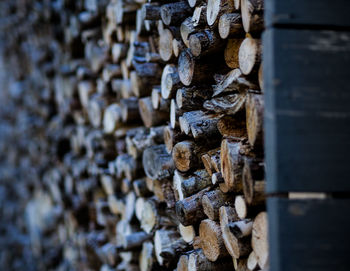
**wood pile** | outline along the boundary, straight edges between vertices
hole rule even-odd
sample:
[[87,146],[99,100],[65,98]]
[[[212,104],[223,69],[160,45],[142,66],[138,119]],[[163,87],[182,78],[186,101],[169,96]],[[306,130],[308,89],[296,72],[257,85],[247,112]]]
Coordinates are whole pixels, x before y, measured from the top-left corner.
[[[31,1],[3,2],[8,9],[4,30],[9,36],[5,48],[11,93],[16,92],[18,110],[13,117],[17,126],[26,125],[25,133],[18,133],[12,138],[21,142],[23,151],[10,151],[16,163],[21,165],[21,172],[36,172],[34,177],[22,176],[24,189],[30,194],[25,200],[26,223],[35,257],[46,259],[41,262],[42,268],[62,270],[268,270],[267,222],[265,200],[263,129],[263,83],[261,63],[261,35],[264,28],[263,16],[264,6],[263,0],[193,0],[174,2],[131,0],[48,1]],[[9,146],[2,146],[3,151],[9,151]]]

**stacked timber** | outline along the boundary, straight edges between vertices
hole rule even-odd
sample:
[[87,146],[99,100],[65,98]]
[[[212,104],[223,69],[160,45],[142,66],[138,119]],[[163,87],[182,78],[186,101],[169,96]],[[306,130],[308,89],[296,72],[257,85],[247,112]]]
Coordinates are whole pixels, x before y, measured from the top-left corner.
[[[23,166],[23,172],[30,168],[37,173],[21,189],[27,191],[25,214],[35,257],[46,259],[42,267],[66,270],[268,270],[267,219],[265,209],[265,192],[263,130],[263,83],[261,63],[261,34],[263,30],[263,0],[153,1],[136,0],[74,1],[37,1],[37,5],[4,2],[8,7],[6,33],[10,33],[4,56],[9,64],[23,56],[23,65],[7,66],[10,77],[9,89],[17,96],[17,106],[22,110],[13,116],[16,126],[27,125],[32,134],[19,133],[13,138],[29,149],[12,151],[12,159]],[[20,22],[27,18],[32,19],[22,26]],[[30,128],[30,122],[35,120],[35,126]],[[10,146],[2,146],[5,153]]]

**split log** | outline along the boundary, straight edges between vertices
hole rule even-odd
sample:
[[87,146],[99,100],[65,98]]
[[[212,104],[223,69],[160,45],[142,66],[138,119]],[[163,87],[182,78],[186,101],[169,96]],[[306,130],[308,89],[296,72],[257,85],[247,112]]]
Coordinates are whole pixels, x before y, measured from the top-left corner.
[[214,262],[220,258],[222,258],[228,255],[228,253],[225,247],[223,239],[221,230],[219,224],[209,219],[206,219],[200,222],[199,233],[201,241],[201,245],[203,252],[207,259]]
[[264,8],[264,1],[262,0],[242,0],[241,3],[241,11],[244,30],[248,33],[251,33],[262,32],[264,28],[264,20],[263,16]]
[[243,30],[241,16],[239,13],[226,13],[221,16],[219,20],[218,27],[219,34],[222,39],[225,39],[229,37],[238,37],[242,36],[243,32]]

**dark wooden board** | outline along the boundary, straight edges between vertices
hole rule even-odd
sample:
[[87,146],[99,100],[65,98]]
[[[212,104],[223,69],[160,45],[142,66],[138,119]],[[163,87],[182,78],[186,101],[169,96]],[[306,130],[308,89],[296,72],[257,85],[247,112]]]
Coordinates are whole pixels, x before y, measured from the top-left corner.
[[349,17],[350,11],[350,6],[348,0],[336,0],[332,1],[322,0],[265,0],[265,19],[267,26],[279,24],[296,25],[314,25],[332,27],[332,26],[339,27],[350,27],[350,21]]
[[306,271],[328,271],[332,270],[343,271],[349,270],[349,261],[350,249],[349,242],[350,216],[348,215],[350,211],[350,199],[303,200],[291,200],[279,198],[268,198],[268,209],[270,248],[270,271],[295,271],[299,270]]
[[350,191],[350,73],[350,32],[344,32],[278,29],[268,29],[263,36],[264,47],[265,117],[265,133],[267,176],[267,192],[310,191],[323,191],[327,192]]

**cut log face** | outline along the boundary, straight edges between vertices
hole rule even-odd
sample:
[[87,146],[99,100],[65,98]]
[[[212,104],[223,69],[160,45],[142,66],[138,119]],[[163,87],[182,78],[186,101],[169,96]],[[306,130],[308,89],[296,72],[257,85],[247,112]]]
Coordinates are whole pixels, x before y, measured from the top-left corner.
[[224,14],[220,17],[218,26],[219,34],[222,39],[225,39],[229,37],[236,37],[242,36],[243,32],[242,24],[241,19],[241,15],[238,13],[227,13],[225,14]]
[[239,66],[243,74],[247,75],[258,71],[260,65],[261,57],[261,46],[260,41],[257,40],[250,37],[247,37],[242,43],[239,49]]
[[234,11],[234,6],[233,1],[223,0],[209,0],[207,6],[207,22],[209,26],[215,25],[222,14],[227,13],[231,13],[229,12]]
[[252,238],[252,247],[257,257],[259,266],[264,269],[264,268],[268,267],[269,260],[268,258],[269,256],[268,251],[269,253],[268,242],[268,235],[267,214],[266,212],[262,212],[257,215],[257,216],[254,221],[253,225]]
[[247,33],[260,32],[264,29],[264,21],[263,17],[264,5],[264,1],[262,0],[242,0],[241,3],[241,10],[243,25],[244,29]]
[[217,223],[209,219],[207,219],[202,221],[199,228],[199,232],[201,240],[201,245],[203,252],[207,259],[214,262],[220,258],[227,256],[228,253],[225,247],[220,227]]

